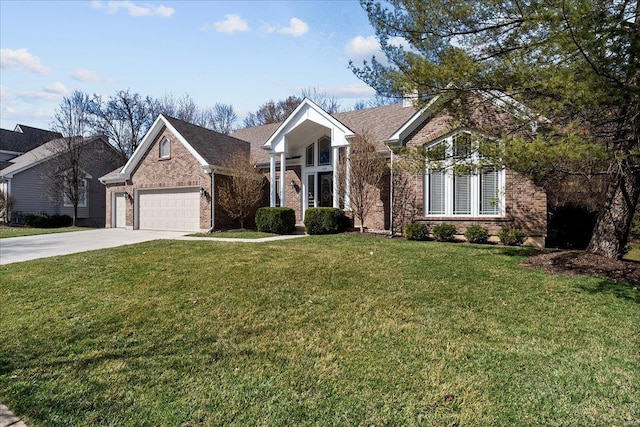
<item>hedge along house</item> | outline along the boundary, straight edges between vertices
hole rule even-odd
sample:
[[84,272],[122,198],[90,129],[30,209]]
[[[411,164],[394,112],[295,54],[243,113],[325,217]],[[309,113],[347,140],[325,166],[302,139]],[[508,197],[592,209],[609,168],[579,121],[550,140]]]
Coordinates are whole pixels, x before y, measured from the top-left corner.
[[[405,147],[432,147],[442,144],[449,156],[473,164],[479,154],[473,148],[476,140],[483,136],[517,132],[531,132],[527,109],[508,96],[492,94],[478,94],[466,101],[473,103],[465,117],[458,117],[449,106],[458,101],[445,96],[436,97],[425,107],[418,111],[409,102],[330,115],[306,98],[284,122],[239,130],[231,135],[251,142],[253,156],[268,175],[270,183],[270,206],[291,206],[296,212],[297,221],[302,222],[306,208],[326,206],[349,209],[349,182],[339,182],[338,164],[341,158],[348,158],[350,140],[358,134],[368,136],[380,155],[388,159],[389,170],[379,189],[377,202],[366,218],[365,225],[371,229],[399,231],[394,223],[398,201],[394,190],[392,170],[396,169],[393,151]],[[427,170],[411,177],[411,190],[413,194],[400,208],[415,212],[412,219],[432,225],[445,222],[455,224],[460,235],[471,225],[483,225],[494,237],[503,226],[520,228],[528,235],[527,245],[545,246],[547,209],[545,192],[530,181],[508,170],[486,167],[461,175],[446,165],[438,170]]]
[[106,226],[116,228],[187,231],[205,231],[215,228],[230,228],[233,223],[226,213],[216,205],[216,191],[230,172],[224,168],[226,160],[236,155],[249,156],[250,146],[247,142],[170,117],[160,114],[127,163],[122,167],[100,178],[101,182],[106,186]]

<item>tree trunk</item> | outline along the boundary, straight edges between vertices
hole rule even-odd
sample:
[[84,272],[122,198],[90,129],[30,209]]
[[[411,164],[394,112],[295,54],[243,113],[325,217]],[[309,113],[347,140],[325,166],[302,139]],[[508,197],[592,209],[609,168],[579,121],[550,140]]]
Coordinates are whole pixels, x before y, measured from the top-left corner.
[[76,202],[73,207],[73,211],[72,226],[75,227],[76,225],[78,209],[78,203]]
[[598,218],[587,251],[593,253],[614,259],[622,258],[628,239],[640,192],[640,174],[634,172],[629,165],[625,164],[608,191],[606,204]]

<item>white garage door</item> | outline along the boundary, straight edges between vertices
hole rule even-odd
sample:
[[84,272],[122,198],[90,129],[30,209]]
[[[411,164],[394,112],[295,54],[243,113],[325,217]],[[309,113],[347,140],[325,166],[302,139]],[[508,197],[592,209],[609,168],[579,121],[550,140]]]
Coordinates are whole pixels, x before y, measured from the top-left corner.
[[200,198],[199,189],[190,188],[186,189],[150,190],[139,192],[139,229],[158,230],[191,231],[199,231],[200,227]]
[[123,192],[115,195],[115,199],[114,201],[115,205],[114,210],[115,214],[113,227],[124,228],[126,225],[126,200]]

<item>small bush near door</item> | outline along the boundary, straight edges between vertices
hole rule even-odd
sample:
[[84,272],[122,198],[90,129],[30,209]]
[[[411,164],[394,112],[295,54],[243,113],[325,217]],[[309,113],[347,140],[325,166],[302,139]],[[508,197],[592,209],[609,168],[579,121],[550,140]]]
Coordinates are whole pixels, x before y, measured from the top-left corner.
[[478,225],[473,225],[468,227],[464,234],[465,238],[471,243],[486,243],[489,236],[488,229],[482,226]]
[[284,207],[262,207],[257,210],[255,220],[258,231],[268,233],[285,234],[293,232],[295,229],[295,212],[293,209]]
[[404,226],[403,231],[403,236],[408,240],[418,240],[420,241],[427,240],[429,236],[429,229],[425,224],[421,223],[411,223]]
[[305,211],[305,217],[304,221],[305,227],[305,232],[308,234],[333,234],[343,232],[346,228],[346,223],[347,221],[343,211],[336,208],[310,208]]
[[448,242],[454,240],[454,234],[456,233],[456,229],[455,225],[446,223],[442,223],[433,227],[433,235],[435,240],[443,242]]

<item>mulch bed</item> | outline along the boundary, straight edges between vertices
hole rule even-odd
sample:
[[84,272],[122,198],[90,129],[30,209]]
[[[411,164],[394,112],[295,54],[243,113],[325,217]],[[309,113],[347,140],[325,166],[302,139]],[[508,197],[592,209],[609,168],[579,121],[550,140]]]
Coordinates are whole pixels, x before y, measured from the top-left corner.
[[529,261],[520,265],[524,266],[543,269],[554,274],[594,276],[621,283],[628,283],[634,285],[640,284],[640,263],[632,261],[620,260],[614,260],[584,251],[576,250],[559,250],[541,252],[530,257]]

